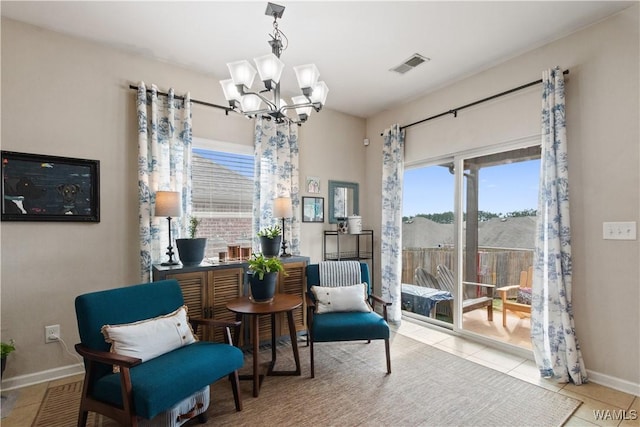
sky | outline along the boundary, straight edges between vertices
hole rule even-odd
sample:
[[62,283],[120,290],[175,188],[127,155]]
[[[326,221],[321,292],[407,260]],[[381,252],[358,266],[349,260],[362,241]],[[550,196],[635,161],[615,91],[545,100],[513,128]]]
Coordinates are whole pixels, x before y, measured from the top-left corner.
[[[537,209],[538,185],[540,160],[533,160],[484,168],[480,169],[479,198],[479,210],[498,214],[529,209]],[[405,169],[403,199],[403,216],[414,216],[421,213],[428,214],[445,212],[454,210],[454,177],[446,167],[436,166]]]

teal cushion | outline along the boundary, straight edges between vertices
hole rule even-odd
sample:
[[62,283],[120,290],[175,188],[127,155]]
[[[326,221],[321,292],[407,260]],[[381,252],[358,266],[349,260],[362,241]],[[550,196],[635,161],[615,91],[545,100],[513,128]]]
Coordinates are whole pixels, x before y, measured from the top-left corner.
[[112,289],[90,293],[78,296],[75,300],[76,313],[80,339],[83,345],[96,350],[109,351],[110,345],[105,340],[101,330],[102,326],[106,324],[114,325],[130,323],[142,320],[149,319],[173,312],[184,304],[181,288],[175,279],[160,281]]
[[333,312],[335,313],[317,314],[313,315],[313,323],[312,330],[314,342],[344,341],[361,340],[388,339],[390,334],[387,322],[378,314],[374,312]]
[[[95,350],[109,351],[110,345],[105,340],[101,330],[102,326],[108,324],[112,325],[129,323],[152,318],[171,313],[184,304],[181,288],[175,279],[166,280],[94,292],[78,296],[75,300],[76,314],[80,339],[83,345]],[[93,381],[112,372],[112,366],[99,364],[95,369]]]
[[[133,387],[134,412],[139,416],[149,419],[170,408],[182,400],[243,366],[243,352],[236,347],[227,344],[208,342],[197,342],[190,345],[179,348],[135,367],[130,370]],[[110,374],[99,379],[95,384],[93,397],[119,406],[123,406],[121,394],[120,374]]]

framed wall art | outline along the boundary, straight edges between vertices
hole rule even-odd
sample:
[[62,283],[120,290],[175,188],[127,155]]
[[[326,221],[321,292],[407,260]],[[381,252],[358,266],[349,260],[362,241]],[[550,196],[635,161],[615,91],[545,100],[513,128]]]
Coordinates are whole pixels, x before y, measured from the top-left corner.
[[320,193],[320,177],[308,176],[306,178],[306,188],[308,193]]
[[324,198],[320,197],[304,197],[303,195],[302,200],[303,211],[303,215],[302,222],[324,222]]
[[3,183],[1,188],[2,198],[1,221],[66,221],[99,222],[99,161],[5,151],[1,151]]

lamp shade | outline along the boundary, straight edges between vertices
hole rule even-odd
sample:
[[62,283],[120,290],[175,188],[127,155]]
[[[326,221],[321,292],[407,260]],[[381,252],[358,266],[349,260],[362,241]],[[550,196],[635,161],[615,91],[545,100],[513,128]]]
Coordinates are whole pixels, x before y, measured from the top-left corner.
[[181,204],[181,196],[180,192],[168,191],[156,191],[155,216],[168,217],[179,217],[182,215]]
[[314,85],[312,93],[310,97],[313,102],[318,102],[323,105],[325,104],[329,89],[324,81],[319,81]]
[[242,96],[241,100],[241,104],[242,110],[246,112],[250,112],[259,110],[262,100],[258,96],[251,94]]
[[272,53],[256,58],[254,58],[260,77],[262,81],[266,81],[270,80],[276,83],[279,82],[284,68],[284,64],[277,56]]
[[221,80],[220,83],[222,87],[225,98],[228,101],[236,100],[240,101],[242,96],[235,85],[232,79],[228,79],[226,80]]
[[255,76],[257,72],[246,59],[241,61],[238,61],[226,64],[229,70],[233,81],[235,85],[243,85],[248,88],[252,86]]
[[290,197],[279,197],[274,200],[274,204],[273,215],[276,218],[289,218],[293,216],[292,206],[292,202]]
[[292,97],[292,102],[295,104],[304,105],[302,104],[307,104],[307,106],[301,107],[297,107],[295,108],[296,112],[299,116],[304,114],[308,116],[311,114],[312,109],[311,105],[308,105],[309,103],[308,99],[304,96],[294,96],[296,97]]
[[300,89],[313,88],[317,82],[319,77],[319,71],[315,64],[306,64],[308,65],[295,66],[294,69]]

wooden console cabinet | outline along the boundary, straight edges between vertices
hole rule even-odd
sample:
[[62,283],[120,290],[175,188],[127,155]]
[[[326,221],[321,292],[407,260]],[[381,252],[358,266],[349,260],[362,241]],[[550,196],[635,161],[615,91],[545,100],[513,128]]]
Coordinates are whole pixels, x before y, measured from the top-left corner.
[[[194,267],[153,265],[153,280],[176,279],[180,284],[189,316],[196,317],[230,321],[235,320],[235,314],[226,308],[226,303],[240,296],[249,294],[249,288],[247,278],[248,264],[239,262],[215,265],[204,263]],[[302,298],[304,305],[294,311],[294,319],[297,332],[307,330],[306,319],[304,315],[306,308],[304,295],[306,288],[305,268],[309,261],[309,257],[294,256],[287,258],[281,258],[285,268],[286,275],[279,274],[277,292],[298,295]],[[259,318],[260,340],[271,340],[271,324],[269,316],[263,316]],[[276,318],[276,336],[290,335],[285,315],[281,315]],[[218,329],[212,337],[208,331],[205,335],[199,334],[200,339],[222,341],[222,332]],[[242,336],[247,336],[249,331],[245,331]]]

